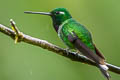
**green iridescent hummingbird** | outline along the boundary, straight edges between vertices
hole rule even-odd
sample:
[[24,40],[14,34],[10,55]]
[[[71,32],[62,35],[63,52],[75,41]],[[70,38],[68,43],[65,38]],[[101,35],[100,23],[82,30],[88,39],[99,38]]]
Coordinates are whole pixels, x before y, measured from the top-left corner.
[[104,76],[109,80],[110,76],[108,72],[107,73],[108,67],[106,65],[104,56],[102,55],[96,47],[92,40],[91,34],[90,33],[85,27],[75,20],[74,20],[70,14],[67,10],[68,9],[62,8],[57,8],[55,9],[50,12],[35,12],[27,11],[24,13],[34,14],[38,14],[47,15],[51,17],[53,21],[53,26],[56,31],[58,34],[58,35],[62,40],[68,47],[70,49],[75,49],[79,51],[84,55],[96,63],[98,67]]

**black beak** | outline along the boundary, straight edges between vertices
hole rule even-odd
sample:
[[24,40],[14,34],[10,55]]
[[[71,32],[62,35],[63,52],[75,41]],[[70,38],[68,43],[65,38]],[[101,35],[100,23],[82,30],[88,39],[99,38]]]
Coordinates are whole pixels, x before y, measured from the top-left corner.
[[32,14],[36,14],[47,15],[51,16],[51,13],[49,12],[34,12],[30,11],[26,11],[23,13]]

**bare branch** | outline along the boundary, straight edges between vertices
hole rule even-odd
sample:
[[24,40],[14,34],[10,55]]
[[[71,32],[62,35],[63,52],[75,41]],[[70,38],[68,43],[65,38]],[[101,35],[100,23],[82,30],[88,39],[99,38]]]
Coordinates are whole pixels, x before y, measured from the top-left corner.
[[[66,53],[66,50],[55,45],[48,42],[47,41],[32,37],[28,35],[21,33],[22,34],[18,35],[18,42],[22,41],[23,42],[38,46],[42,48],[46,49],[55,53],[61,55],[70,59],[74,61],[76,61],[88,64],[94,66],[96,66],[97,67],[95,63],[90,60],[86,57],[82,55],[77,54],[74,52],[69,52],[69,56],[68,53],[67,51]],[[1,24],[0,25],[0,32],[1,32],[9,36],[13,39],[15,40],[16,33],[11,29]],[[115,73],[120,74],[120,67],[118,67],[108,63],[106,63],[109,68],[109,71],[111,71]],[[19,30],[18,32],[20,32]]]

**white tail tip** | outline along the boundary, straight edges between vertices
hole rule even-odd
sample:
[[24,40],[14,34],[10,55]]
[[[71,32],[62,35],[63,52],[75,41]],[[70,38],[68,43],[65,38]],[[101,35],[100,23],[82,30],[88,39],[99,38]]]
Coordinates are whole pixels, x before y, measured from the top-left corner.
[[100,64],[100,65],[106,72],[109,68],[105,65],[102,65]]

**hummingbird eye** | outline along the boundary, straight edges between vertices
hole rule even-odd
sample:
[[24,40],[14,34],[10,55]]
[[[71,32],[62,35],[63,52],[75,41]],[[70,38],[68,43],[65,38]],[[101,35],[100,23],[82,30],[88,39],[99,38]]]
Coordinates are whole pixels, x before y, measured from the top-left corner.
[[61,14],[66,14],[64,12],[56,11],[55,13],[56,15]]
[[56,11],[56,14],[60,14],[60,12],[58,11]]

